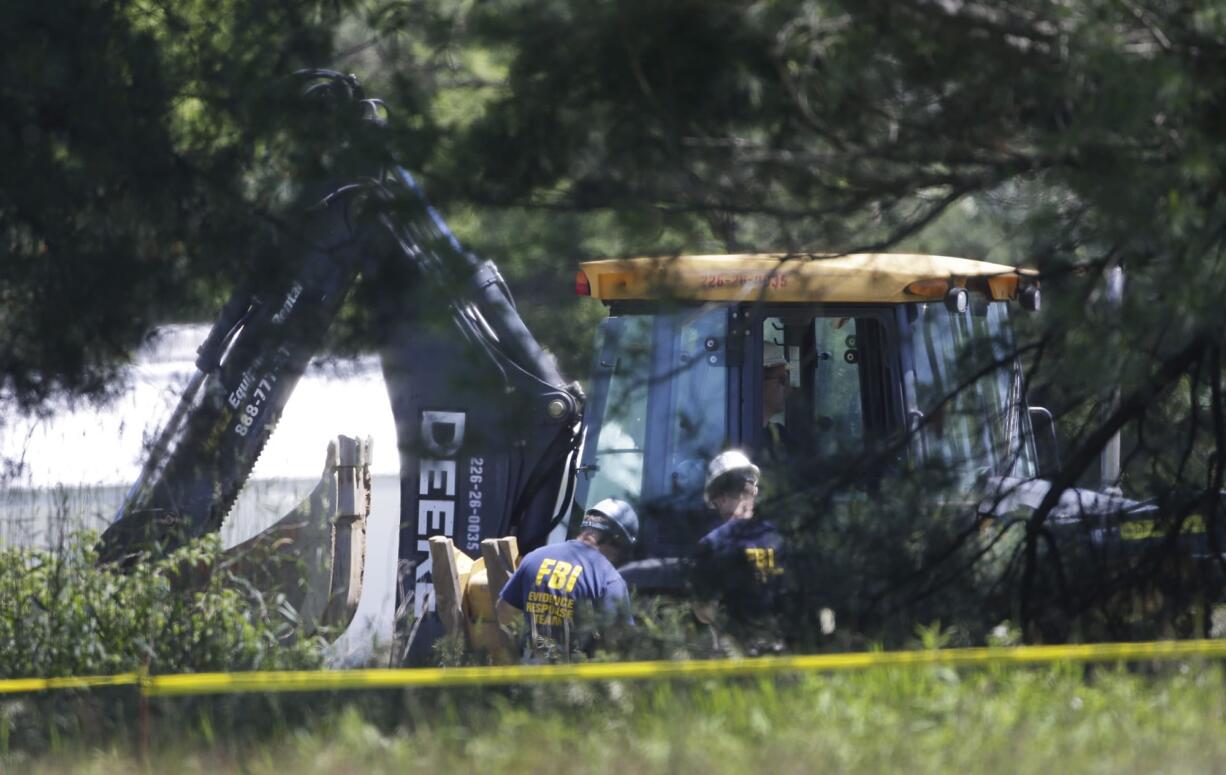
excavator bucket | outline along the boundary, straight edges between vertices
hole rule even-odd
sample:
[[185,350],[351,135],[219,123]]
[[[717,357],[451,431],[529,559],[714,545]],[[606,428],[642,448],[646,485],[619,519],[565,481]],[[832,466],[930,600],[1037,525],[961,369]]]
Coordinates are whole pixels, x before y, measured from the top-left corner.
[[371,508],[370,441],[341,436],[329,443],[323,473],[310,495],[298,506],[256,536],[225,551],[224,568],[248,582],[268,600],[280,598],[297,616],[303,631],[310,633],[322,630],[341,631],[352,619],[362,592],[367,522]]

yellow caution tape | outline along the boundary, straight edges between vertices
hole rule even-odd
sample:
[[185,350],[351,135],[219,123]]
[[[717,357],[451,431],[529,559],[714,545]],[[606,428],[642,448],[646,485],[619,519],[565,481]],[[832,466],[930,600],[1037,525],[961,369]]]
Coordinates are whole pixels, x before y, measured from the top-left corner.
[[519,683],[733,677],[808,671],[828,672],[888,666],[1030,664],[1070,661],[1123,661],[1226,657],[1226,641],[1206,640],[1161,642],[981,648],[888,652],[866,652],[734,659],[476,667],[186,674],[151,677],[145,690],[150,697],[214,693],[313,691],[383,688],[475,686]]
[[220,693],[318,691],[388,688],[469,686],[570,681],[646,680],[735,677],[811,671],[831,672],[879,667],[1020,665],[1062,662],[1114,662],[1195,658],[1226,659],[1226,640],[1177,641],[953,649],[918,651],[864,652],[731,659],[435,668],[204,673],[141,677],[136,674],[71,678],[0,680],[0,694],[103,686],[138,685],[143,696],[176,696]]
[[29,678],[0,680],[0,694],[23,693],[67,689],[88,689],[111,686],[138,685],[141,678],[134,672],[114,675],[43,678]]

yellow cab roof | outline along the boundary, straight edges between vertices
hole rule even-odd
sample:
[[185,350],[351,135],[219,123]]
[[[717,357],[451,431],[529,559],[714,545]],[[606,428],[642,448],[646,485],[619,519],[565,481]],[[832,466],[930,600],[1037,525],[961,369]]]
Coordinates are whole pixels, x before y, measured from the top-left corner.
[[934,255],[890,253],[840,254],[766,254],[698,255],[595,260],[581,263],[580,268],[590,284],[591,296],[605,301],[663,299],[710,301],[811,302],[838,303],[902,303],[942,298],[949,287],[958,286],[984,291],[994,300],[1016,298],[1020,286],[1037,282],[1035,271],[982,261]]

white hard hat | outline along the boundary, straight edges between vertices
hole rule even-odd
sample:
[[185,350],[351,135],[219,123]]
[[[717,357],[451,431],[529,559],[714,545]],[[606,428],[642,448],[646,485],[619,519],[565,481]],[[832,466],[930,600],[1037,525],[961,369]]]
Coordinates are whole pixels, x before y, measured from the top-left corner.
[[760,477],[761,473],[759,467],[752,463],[748,456],[741,450],[731,449],[721,453],[711,460],[708,466],[706,481],[704,488],[704,497],[710,505],[710,493],[713,485],[719,480],[729,474],[738,473],[751,478],[756,482]]
[[789,364],[782,345],[771,343],[765,343],[763,353],[763,368],[766,369]]

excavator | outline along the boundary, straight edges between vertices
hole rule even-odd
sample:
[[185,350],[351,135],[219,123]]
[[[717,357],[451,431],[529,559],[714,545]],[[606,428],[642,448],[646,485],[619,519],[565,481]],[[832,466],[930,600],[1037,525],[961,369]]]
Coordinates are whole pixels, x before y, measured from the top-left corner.
[[[731,444],[763,460],[800,459],[821,472],[875,452],[873,475],[931,465],[948,470],[977,520],[1005,522],[1052,499],[1049,521],[1096,557],[1114,556],[1122,545],[1156,544],[1181,531],[1196,557],[1221,557],[1217,532],[1191,519],[1168,528],[1158,502],[1126,499],[1118,493],[1118,458],[1100,490],[1069,488],[1050,499],[1052,472],[1059,468],[1051,412],[1028,404],[1024,375],[1012,342],[1012,317],[1040,309],[1040,281],[1034,272],[968,259],[910,254],[666,256],[584,262],[576,278],[576,293],[602,301],[611,313],[598,329],[590,396],[560,375],[553,359],[527,329],[496,266],[465,251],[409,173],[387,157],[368,169],[353,169],[308,197],[287,231],[295,236],[287,270],[259,287],[235,291],[197,352],[196,371],[99,546],[101,561],[123,565],[218,529],[250,473],[297,382],[359,278],[376,291],[379,350],[394,417],[401,465],[398,605],[405,619],[428,621],[433,614],[430,539],[442,536],[473,557],[486,539],[514,536],[527,552],[567,529],[570,515],[609,496],[629,500],[644,518],[637,556],[623,574],[644,589],[677,588],[677,560],[689,554],[711,518],[701,502],[706,462]],[[367,97],[356,77],[322,69],[302,72],[303,95],[346,113],[377,138],[387,116],[382,102]],[[426,312],[444,310],[445,326]]]
[[[218,530],[270,437],[295,386],[359,276],[379,290],[375,314],[385,335],[378,348],[391,402],[401,460],[400,559],[413,572],[403,580],[402,603],[411,601],[415,618],[423,617],[432,595],[427,543],[432,536],[452,537],[459,548],[475,552],[484,538],[514,535],[525,548],[542,544],[572,500],[584,397],[579,385],[562,379],[552,358],[525,327],[509,290],[495,266],[466,251],[425,198],[414,178],[388,158],[376,168],[348,170],[348,177],[316,190],[284,231],[293,237],[287,271],[262,279],[255,292],[241,287],[228,301],[197,352],[196,370],[175,410],[150,447],[145,463],[98,547],[100,561],[123,566],[151,553],[166,553],[196,537]],[[368,138],[386,123],[385,105],[367,97],[356,77],[326,70],[299,72],[303,96],[357,124],[356,137]],[[443,326],[424,310],[441,310],[448,320]]]

